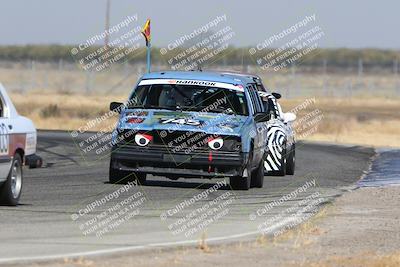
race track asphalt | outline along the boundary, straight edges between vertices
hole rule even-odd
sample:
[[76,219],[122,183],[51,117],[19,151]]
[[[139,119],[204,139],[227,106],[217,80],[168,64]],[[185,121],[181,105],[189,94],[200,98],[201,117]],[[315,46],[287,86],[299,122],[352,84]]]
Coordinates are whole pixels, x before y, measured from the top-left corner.
[[[91,154],[83,155],[76,144],[89,136],[85,135],[73,139],[68,132],[46,131],[38,131],[38,154],[44,159],[44,167],[36,169],[24,169],[23,194],[18,207],[0,207],[0,264],[15,261],[89,254],[132,249],[139,249],[155,246],[172,246],[178,244],[190,244],[200,239],[204,232],[210,240],[225,242],[236,239],[247,239],[258,232],[260,226],[269,219],[270,235],[290,223],[293,217],[281,216],[290,206],[298,210],[302,206],[295,206],[314,193],[320,200],[318,207],[330,202],[345,191],[354,186],[362,174],[368,170],[374,150],[370,148],[301,142],[297,143],[296,175],[283,177],[273,176],[265,176],[264,188],[245,191],[231,191],[229,186],[223,186],[217,191],[211,192],[217,181],[224,180],[182,179],[174,181],[161,177],[149,176],[147,186],[136,186],[88,211],[87,204],[102,201],[111,194],[121,189],[125,185],[113,185],[108,183],[109,156],[105,153],[100,157]],[[195,222],[179,234],[175,231],[189,220],[187,216],[195,211],[201,214],[208,212],[203,207],[215,212],[207,214],[215,220],[208,224],[204,223],[202,229],[196,227]],[[299,194],[294,197],[286,200],[261,214],[265,205],[281,199],[294,191]],[[188,203],[203,192],[209,192],[208,197]],[[98,231],[107,228],[109,231],[100,236]],[[161,214],[174,214],[164,219],[160,219]],[[295,191],[302,186],[307,189],[303,192]],[[308,185],[315,179],[315,186]],[[185,206],[178,210],[179,205]]]

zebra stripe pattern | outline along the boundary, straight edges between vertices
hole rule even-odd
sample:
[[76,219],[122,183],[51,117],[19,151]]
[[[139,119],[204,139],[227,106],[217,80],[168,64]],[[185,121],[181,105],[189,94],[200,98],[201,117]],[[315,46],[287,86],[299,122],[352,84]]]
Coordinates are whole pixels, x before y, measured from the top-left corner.
[[264,167],[266,171],[279,171],[281,168],[281,159],[285,156],[283,153],[283,149],[286,136],[285,132],[283,131],[281,127],[275,125],[271,125],[268,129],[267,138],[267,147],[268,149],[266,158],[264,162]]
[[[264,167],[265,171],[277,171],[281,170],[282,166],[281,161],[282,157],[287,156],[283,154],[284,142],[286,138],[286,133],[278,123],[270,122],[268,127],[267,140],[267,148],[268,150],[266,158],[264,162]],[[265,96],[273,102],[274,108],[278,107],[277,106],[277,102],[276,98],[272,95],[267,93]],[[275,121],[277,120],[279,119],[275,119]]]

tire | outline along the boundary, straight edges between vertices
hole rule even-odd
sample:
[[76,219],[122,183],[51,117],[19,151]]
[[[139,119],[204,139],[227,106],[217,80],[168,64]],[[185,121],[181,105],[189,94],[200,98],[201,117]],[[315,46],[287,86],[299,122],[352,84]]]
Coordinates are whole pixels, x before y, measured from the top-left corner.
[[20,154],[15,154],[12,163],[7,179],[0,188],[0,204],[5,205],[14,206],[18,205],[22,190],[23,179],[22,166],[22,160]]
[[263,159],[260,163],[259,167],[255,170],[253,172],[251,178],[251,187],[260,188],[264,187],[263,186],[264,178],[264,163]]
[[285,148],[282,150],[280,162],[280,167],[278,171],[273,171],[268,174],[270,174],[276,176],[285,176],[286,174],[287,157],[286,153],[286,149]]
[[295,170],[295,145],[293,144],[290,149],[290,151],[287,158],[286,165],[286,174],[291,175],[293,175]]
[[113,160],[110,161],[109,176],[109,182],[112,184],[126,184],[127,182],[131,182],[137,180],[140,185],[145,185],[146,183],[146,173],[141,173],[125,171],[122,171],[113,167]]
[[139,183],[141,185],[146,185],[146,180],[147,176],[146,173],[140,173],[134,172],[130,175],[132,175],[134,179],[136,179]]
[[233,190],[249,190],[251,186],[251,172],[249,172],[249,171],[253,157],[253,145],[252,147],[249,154],[250,156],[247,165],[247,177],[238,176],[232,177],[230,177],[230,185]]
[[248,190],[250,189],[251,181],[250,175],[247,176],[249,177],[244,177],[238,176],[234,177],[230,177],[230,185],[233,190]]

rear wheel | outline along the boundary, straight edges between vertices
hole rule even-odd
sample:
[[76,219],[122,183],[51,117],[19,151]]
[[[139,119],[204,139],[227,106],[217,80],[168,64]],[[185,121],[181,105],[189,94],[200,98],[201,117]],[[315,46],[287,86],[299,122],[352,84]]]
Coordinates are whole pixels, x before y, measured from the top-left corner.
[[295,170],[295,145],[293,144],[290,149],[287,159],[286,166],[286,174],[291,175],[293,175]]
[[22,169],[22,160],[20,154],[15,154],[12,163],[11,168],[6,181],[0,188],[0,203],[4,205],[16,206],[18,203],[21,195],[22,189],[22,182],[23,178]]
[[251,187],[261,188],[263,187],[264,177],[264,161],[261,161],[259,167],[252,173],[251,180]]

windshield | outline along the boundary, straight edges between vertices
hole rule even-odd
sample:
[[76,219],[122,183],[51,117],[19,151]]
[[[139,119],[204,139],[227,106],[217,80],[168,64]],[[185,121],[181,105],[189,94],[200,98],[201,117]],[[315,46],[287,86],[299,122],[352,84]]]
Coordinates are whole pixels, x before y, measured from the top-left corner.
[[204,86],[165,84],[155,84],[151,85],[146,85],[138,86],[131,96],[131,102],[137,103],[128,107],[132,108],[136,107],[145,108],[153,108],[177,110],[182,110],[208,112],[222,113],[242,115],[247,115],[248,113],[246,98],[244,92],[236,90]]

